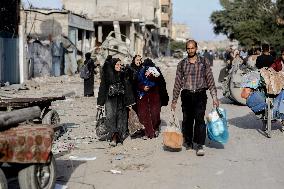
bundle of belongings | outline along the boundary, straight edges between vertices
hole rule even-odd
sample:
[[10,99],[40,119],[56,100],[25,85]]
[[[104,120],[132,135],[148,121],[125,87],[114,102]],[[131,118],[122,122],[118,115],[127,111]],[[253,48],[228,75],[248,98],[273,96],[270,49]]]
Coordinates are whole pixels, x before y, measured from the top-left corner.
[[246,99],[246,103],[249,108],[255,113],[262,113],[267,107],[266,98],[269,94],[275,97],[273,103],[273,111],[272,109],[274,119],[280,119],[282,116],[284,119],[284,90],[283,92],[284,86],[284,76],[283,72],[277,72],[272,68],[263,68],[258,72],[255,71],[247,73],[244,77],[241,85],[243,89],[241,95],[242,98]]
[[207,119],[207,133],[208,137],[210,140],[224,144],[228,142],[229,136],[229,134],[227,124],[226,111],[222,108],[216,108],[209,113]]

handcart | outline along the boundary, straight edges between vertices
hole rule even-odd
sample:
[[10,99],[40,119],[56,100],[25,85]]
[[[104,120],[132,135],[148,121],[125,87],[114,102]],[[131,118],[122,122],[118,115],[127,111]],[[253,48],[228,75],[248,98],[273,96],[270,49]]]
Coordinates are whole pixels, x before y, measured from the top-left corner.
[[31,98],[20,98],[4,99],[0,99],[0,111],[10,111],[18,109],[22,109],[24,108],[38,106],[41,110],[41,114],[39,118],[38,118],[42,124],[46,124],[53,125],[59,124],[60,120],[59,116],[56,110],[50,109],[51,104],[53,101],[60,100],[65,100],[65,99],[64,95],[60,97],[51,97]]
[[56,167],[55,160],[51,151],[52,144],[54,132],[52,126],[48,125],[42,125],[38,124],[34,125],[25,124],[0,132],[0,189],[8,189],[7,177],[9,170],[18,171],[18,182],[21,189],[52,189],[55,187],[56,177]]

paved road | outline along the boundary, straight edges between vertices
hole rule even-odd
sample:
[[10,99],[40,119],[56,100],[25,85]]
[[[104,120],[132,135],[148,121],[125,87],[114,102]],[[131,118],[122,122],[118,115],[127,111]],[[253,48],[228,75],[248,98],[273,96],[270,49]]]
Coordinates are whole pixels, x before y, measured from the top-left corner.
[[[222,102],[221,106],[227,110],[230,136],[230,140],[225,146],[214,143],[206,143],[206,155],[203,157],[197,157],[194,151],[187,151],[184,149],[180,152],[173,153],[164,151],[162,147],[162,135],[155,139],[145,141],[140,139],[127,139],[123,146],[119,146],[115,148],[108,148],[108,143],[100,142],[88,145],[72,152],[72,155],[96,156],[98,158],[93,161],[68,161],[69,154],[57,159],[58,165],[58,175],[63,181],[67,181],[67,184],[70,189],[86,189],[90,188],[103,189],[169,189],[177,188],[186,189],[284,189],[283,173],[284,169],[284,134],[279,131],[279,124],[274,124],[273,129],[272,138],[268,139],[260,133],[261,123],[247,107],[233,104],[230,100],[223,98],[220,89],[220,84],[217,84],[219,96]],[[172,92],[177,60],[170,60],[167,67],[161,66],[167,81],[169,94],[172,95]],[[170,107],[162,108],[163,127],[165,126],[170,116]],[[223,65],[221,61],[215,61],[213,69],[215,78],[217,78],[219,71]],[[109,171],[113,169],[121,171],[123,174],[113,174]],[[211,97],[207,106],[207,111],[211,110],[212,106]],[[179,106],[176,113],[181,120],[181,111]],[[123,158],[120,160],[116,160],[117,157]]]

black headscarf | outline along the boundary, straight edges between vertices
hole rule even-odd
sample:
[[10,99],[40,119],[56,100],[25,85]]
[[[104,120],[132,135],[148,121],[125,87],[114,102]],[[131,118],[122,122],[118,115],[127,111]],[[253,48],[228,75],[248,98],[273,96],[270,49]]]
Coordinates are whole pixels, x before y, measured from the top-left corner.
[[140,70],[142,66],[142,62],[138,67],[135,63],[135,59],[139,56],[142,57],[139,55],[135,55],[132,60],[131,65],[132,68],[136,71]]
[[155,67],[155,65],[151,59],[149,58],[148,58],[144,60],[143,66],[146,67]]

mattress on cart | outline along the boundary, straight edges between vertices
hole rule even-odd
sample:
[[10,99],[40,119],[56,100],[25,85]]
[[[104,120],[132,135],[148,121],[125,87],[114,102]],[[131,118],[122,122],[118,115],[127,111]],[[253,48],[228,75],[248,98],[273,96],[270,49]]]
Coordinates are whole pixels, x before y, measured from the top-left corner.
[[52,127],[48,125],[22,125],[17,127],[13,128],[0,132],[0,162],[17,163],[45,163],[49,161],[50,152],[51,152],[52,143],[54,132]]

